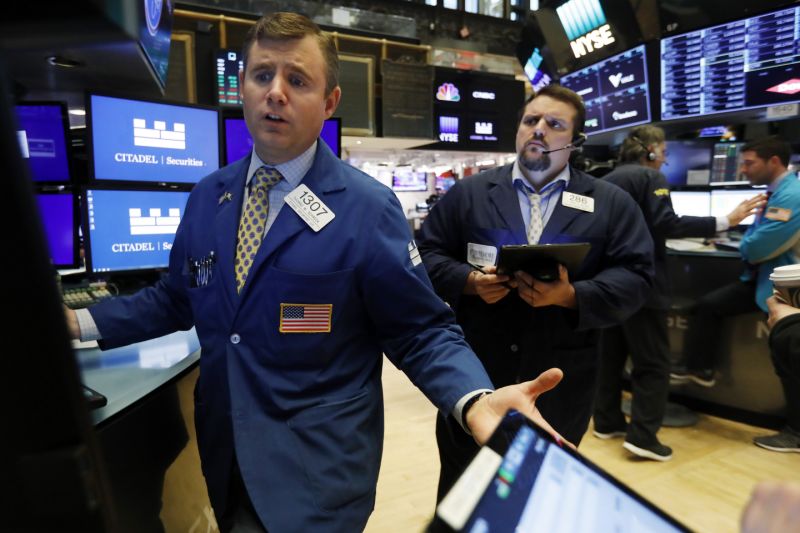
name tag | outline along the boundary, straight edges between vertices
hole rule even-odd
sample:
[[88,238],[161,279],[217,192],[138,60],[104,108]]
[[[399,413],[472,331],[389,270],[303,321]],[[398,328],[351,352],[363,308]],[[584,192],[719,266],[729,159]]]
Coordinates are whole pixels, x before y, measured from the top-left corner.
[[791,217],[792,210],[790,209],[775,207],[768,207],[764,217],[771,220],[784,222],[788,222]]
[[479,266],[494,266],[496,262],[497,252],[497,248],[493,246],[484,245],[472,243],[468,243],[467,260],[470,263]]
[[562,205],[572,208],[591,213],[594,213],[594,198],[565,191],[562,194]]
[[301,217],[306,224],[315,232],[319,231],[334,219],[335,215],[305,184],[301,184],[285,197],[286,204]]

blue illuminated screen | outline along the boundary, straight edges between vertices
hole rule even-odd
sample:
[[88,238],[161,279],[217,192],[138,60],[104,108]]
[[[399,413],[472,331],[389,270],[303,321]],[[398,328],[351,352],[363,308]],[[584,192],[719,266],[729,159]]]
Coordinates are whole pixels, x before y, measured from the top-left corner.
[[180,105],[150,102],[95,95],[90,96],[90,118],[92,147],[93,177],[97,180],[112,180],[156,182],[195,183],[219,167],[218,111]]
[[94,273],[163,268],[168,266],[169,255],[178,225],[183,216],[189,193],[177,191],[142,191],[90,189],[86,191],[84,214],[88,230],[85,234],[88,240],[88,267]]
[[661,120],[669,120],[800,101],[800,46],[798,39],[800,32],[800,7],[790,7],[779,11],[666,38],[661,40]]
[[15,106],[18,128],[17,135],[23,155],[29,166],[34,181],[46,181],[65,182],[70,180],[65,124],[64,107],[60,104],[23,104]]
[[[250,154],[253,147],[253,140],[243,118],[224,118],[226,164],[229,164],[242,158]],[[339,118],[331,118],[324,121],[320,137],[327,144],[337,157],[341,157],[340,137],[341,122]]]
[[37,194],[36,196],[50,256],[54,266],[61,268],[68,268],[77,267],[77,249],[74,206],[75,206],[73,194]]
[[585,132],[589,134],[650,122],[650,104],[645,51],[644,44],[562,77],[561,84],[579,94],[584,100],[586,108]]

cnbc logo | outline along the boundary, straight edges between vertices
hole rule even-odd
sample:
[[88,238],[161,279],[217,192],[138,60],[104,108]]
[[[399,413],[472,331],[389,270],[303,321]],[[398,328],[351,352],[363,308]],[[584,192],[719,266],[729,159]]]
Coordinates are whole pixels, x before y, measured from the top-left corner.
[[580,58],[604,46],[614,43],[615,39],[598,0],[570,0],[556,9],[562,25],[570,42],[575,58]]

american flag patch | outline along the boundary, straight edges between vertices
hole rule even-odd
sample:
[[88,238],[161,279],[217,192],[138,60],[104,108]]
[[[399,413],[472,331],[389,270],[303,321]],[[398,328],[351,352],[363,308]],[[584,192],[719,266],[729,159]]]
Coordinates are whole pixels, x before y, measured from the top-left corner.
[[279,332],[284,333],[327,333],[331,331],[332,308],[332,304],[297,304],[281,303],[281,314],[280,319]]

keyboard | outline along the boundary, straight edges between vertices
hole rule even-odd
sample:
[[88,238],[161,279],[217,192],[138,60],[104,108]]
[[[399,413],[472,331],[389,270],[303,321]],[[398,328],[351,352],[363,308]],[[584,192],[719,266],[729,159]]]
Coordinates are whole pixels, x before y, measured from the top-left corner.
[[104,299],[112,297],[112,295],[104,285],[98,285],[96,284],[83,287],[63,288],[63,301],[70,309],[79,309],[87,307]]

